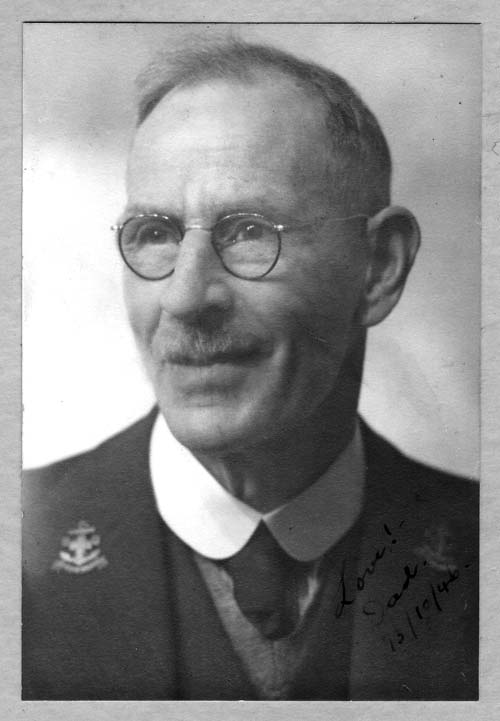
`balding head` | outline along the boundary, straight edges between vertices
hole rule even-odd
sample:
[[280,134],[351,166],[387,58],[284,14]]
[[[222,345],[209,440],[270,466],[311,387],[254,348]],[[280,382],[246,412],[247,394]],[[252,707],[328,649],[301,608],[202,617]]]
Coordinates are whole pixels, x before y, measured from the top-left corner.
[[[262,81],[263,75],[274,83],[279,75],[284,76],[302,91],[327,131],[322,141],[320,152],[333,162],[327,182],[337,197],[341,196],[347,214],[358,212],[373,215],[390,203],[391,160],[388,146],[376,118],[345,80],[335,73],[316,64],[300,60],[292,55],[271,47],[232,40],[223,44],[213,45],[196,44],[196,47],[161,54],[138,79],[139,94],[138,125],[142,124],[159,102],[176,88],[193,86],[218,80],[232,81],[251,86]],[[282,105],[277,110],[286,120],[288,108]]]

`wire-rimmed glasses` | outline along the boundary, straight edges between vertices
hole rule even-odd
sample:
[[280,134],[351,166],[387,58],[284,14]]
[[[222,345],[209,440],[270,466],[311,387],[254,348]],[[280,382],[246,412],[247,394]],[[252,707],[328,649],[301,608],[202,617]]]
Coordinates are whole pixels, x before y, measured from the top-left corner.
[[[247,280],[257,280],[269,274],[276,265],[280,256],[282,241],[282,234],[289,231],[311,228],[318,223],[310,223],[298,225],[287,225],[277,224],[257,213],[238,213],[224,216],[211,228],[195,225],[187,226],[183,229],[175,219],[159,214],[138,214],[127,219],[122,225],[112,227],[117,231],[119,249],[124,262],[138,276],[147,280],[161,280],[171,275],[174,271],[184,234],[188,229],[202,229],[210,232],[212,245],[224,268],[232,275]],[[348,220],[367,216],[356,215],[335,220]]]

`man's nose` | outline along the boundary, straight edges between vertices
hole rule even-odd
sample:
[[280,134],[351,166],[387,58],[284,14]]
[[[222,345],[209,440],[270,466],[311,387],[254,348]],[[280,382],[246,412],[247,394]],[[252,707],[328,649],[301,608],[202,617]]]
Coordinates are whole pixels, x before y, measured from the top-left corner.
[[161,300],[162,309],[173,317],[186,322],[199,317],[225,315],[232,305],[232,294],[229,282],[229,276],[223,267],[211,242],[210,231],[200,228],[187,229],[182,241],[173,274],[166,279]]

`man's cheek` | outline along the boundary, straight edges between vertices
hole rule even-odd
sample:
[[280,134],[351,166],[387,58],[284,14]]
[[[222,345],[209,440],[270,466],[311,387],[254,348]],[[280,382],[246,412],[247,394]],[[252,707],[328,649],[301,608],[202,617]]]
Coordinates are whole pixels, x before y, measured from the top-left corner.
[[150,341],[159,322],[161,314],[161,307],[158,299],[142,288],[129,284],[125,291],[125,296],[129,322],[135,337],[143,342]]

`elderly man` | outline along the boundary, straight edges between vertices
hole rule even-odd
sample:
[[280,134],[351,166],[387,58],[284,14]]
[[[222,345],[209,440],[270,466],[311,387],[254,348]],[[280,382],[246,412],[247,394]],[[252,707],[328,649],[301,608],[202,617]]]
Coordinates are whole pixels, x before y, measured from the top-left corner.
[[27,475],[25,482],[23,697],[55,699],[468,699],[477,694],[477,493],[475,484],[425,467],[406,458],[370,430],[356,414],[367,328],[381,322],[398,302],[419,246],[419,228],[410,211],[390,205],[390,154],[376,119],[345,81],[333,73],[270,48],[235,42],[159,60],[143,75],[137,130],[128,161],[128,204],[115,229],[125,268],[125,293],[130,321],[159,403],[147,417],[90,452]]

